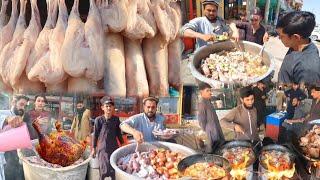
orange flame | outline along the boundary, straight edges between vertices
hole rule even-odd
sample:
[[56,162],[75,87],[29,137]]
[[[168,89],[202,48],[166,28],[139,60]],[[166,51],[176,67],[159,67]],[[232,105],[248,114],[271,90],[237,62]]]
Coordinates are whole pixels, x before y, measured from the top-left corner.
[[270,163],[270,161],[272,158],[269,154],[265,154],[266,158],[264,161],[264,162],[267,166],[268,173],[266,173],[268,178],[268,179],[273,180],[280,180],[284,177],[290,178],[293,177],[293,176],[295,172],[295,164],[293,164],[292,168],[290,168],[290,164],[285,162],[280,162],[278,166],[275,166]]
[[243,156],[244,160],[243,162],[235,163],[231,163],[232,171],[231,169],[230,173],[233,178],[233,179],[240,180],[245,179],[248,173],[246,170],[247,163],[249,162],[250,158],[249,153],[250,153],[249,151],[245,151],[245,152],[241,154]]
[[315,168],[320,168],[320,161],[317,161],[312,164]]

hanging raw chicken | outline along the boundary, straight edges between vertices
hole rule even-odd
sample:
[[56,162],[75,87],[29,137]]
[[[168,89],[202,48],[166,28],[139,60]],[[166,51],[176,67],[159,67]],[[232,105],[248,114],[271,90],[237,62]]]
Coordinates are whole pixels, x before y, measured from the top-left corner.
[[41,29],[39,11],[37,5],[37,0],[31,0],[31,14],[32,12],[31,19],[29,25],[25,31],[23,37],[22,43],[18,45],[19,49],[17,50],[17,54],[14,59],[11,59],[16,63],[12,63],[8,70],[9,72],[9,80],[10,84],[16,92],[40,92],[44,91],[44,85],[39,82],[33,82],[29,81],[26,75],[25,68],[29,58],[32,49],[33,49],[38,37],[39,33]]
[[68,92],[97,92],[97,81],[103,78],[104,65],[104,61],[103,36],[103,31],[101,22],[101,18],[97,7],[94,0],[90,0],[90,7],[89,12],[86,23],[82,22],[79,16],[79,9],[78,11],[79,0],[75,0],[72,9],[71,13],[68,20],[68,24],[64,41],[61,50],[61,54],[60,58],[63,59],[63,67],[66,73],[67,73],[71,76],[68,82]]
[[[58,0],[59,8],[59,14],[57,22],[55,27],[53,30],[52,27],[53,23],[51,19],[53,18],[51,14],[56,15],[56,0],[55,0],[50,3],[54,3],[53,11],[49,11],[47,25],[47,31],[42,30],[39,36],[37,43],[42,44],[47,48],[42,50],[42,54],[34,64],[30,70],[27,77],[31,80],[39,80],[46,85],[47,92],[67,92],[67,81],[65,81],[67,77],[66,73],[65,73],[62,65],[62,61],[63,61],[60,57],[61,48],[65,37],[65,31],[66,33],[68,15],[65,0]],[[43,36],[43,40],[39,41],[42,32],[47,32],[47,36]],[[39,54],[39,51],[35,51],[34,55],[35,54]]]
[[149,86],[149,91],[150,95],[155,96],[168,96],[169,85],[168,82],[168,52],[167,45],[163,46],[164,42],[162,35],[158,33],[154,38],[148,38],[144,39],[142,43],[143,47],[143,52]]
[[18,18],[18,10],[17,8],[18,0],[12,0],[12,7],[11,16],[9,22],[1,29],[0,34],[0,52],[1,52],[5,45],[11,41],[13,36]]
[[129,0],[113,0],[108,3],[108,0],[97,0],[97,5],[99,9],[102,21],[103,30],[106,32],[113,32],[115,33],[123,31],[126,26],[127,26],[128,14],[128,10],[126,6],[128,1]]
[[123,33],[123,35],[129,38],[134,40],[137,39],[149,38],[154,37],[157,31],[156,26],[156,24],[152,14],[149,8],[150,1],[148,0],[132,0],[128,2],[128,18],[127,25]]
[[[103,20],[104,28],[105,33],[103,37],[104,45],[104,90],[107,96],[113,96],[126,97],[126,92],[125,57],[123,37],[119,32],[123,30],[126,26],[128,17],[126,4],[127,0],[116,0],[109,4],[107,0],[103,0],[101,5],[99,7],[100,13]],[[119,21],[119,24],[115,23]]]
[[2,0],[1,3],[0,18],[0,32],[1,30],[8,22],[6,14],[7,7],[9,2],[9,0]]
[[169,41],[173,41],[175,39],[176,35],[176,23],[178,23],[178,15],[177,13],[169,4],[171,0],[151,0],[151,9],[154,15],[155,20],[160,33],[163,37],[164,43],[169,43]]
[[170,5],[175,11],[177,14],[177,16],[175,16],[175,40],[169,43],[168,48],[168,61],[169,85],[173,87],[178,90],[180,89],[181,82],[180,75],[180,70],[182,55],[182,42],[179,36],[178,35],[179,30],[182,24],[181,13],[180,8],[176,2],[171,2]]
[[148,83],[145,66],[144,62],[142,49],[140,40],[132,40],[128,38],[125,38],[124,42],[125,46],[125,53],[126,75],[126,79],[128,79],[126,82],[126,87],[127,91],[126,93],[127,97],[147,97],[149,94],[149,88]]

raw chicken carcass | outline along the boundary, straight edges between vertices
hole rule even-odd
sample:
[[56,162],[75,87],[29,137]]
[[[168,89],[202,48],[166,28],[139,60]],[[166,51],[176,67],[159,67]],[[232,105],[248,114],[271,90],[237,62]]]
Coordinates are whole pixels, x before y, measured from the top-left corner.
[[127,82],[126,80],[127,97],[146,97],[149,95],[148,82],[143,58],[143,54],[141,44],[142,43],[138,40],[132,40],[127,38],[126,37],[124,41],[125,47],[125,60],[126,76]]
[[[149,94],[153,96],[168,96],[168,91],[169,87],[168,82],[168,53],[167,44],[163,42],[164,40],[161,34],[158,33],[154,38],[150,38],[144,39],[142,43],[143,47],[143,50],[144,60],[146,68],[149,85]],[[179,76],[179,74],[176,75]]]
[[0,30],[6,25],[8,21],[7,18],[6,12],[9,1],[10,0],[2,0],[1,3],[0,19]]
[[170,1],[171,0],[151,0],[151,8],[153,12],[156,23],[160,33],[161,33],[165,42],[167,43],[174,40],[176,36],[176,23],[180,23],[176,20],[178,20],[178,15],[176,11],[169,5]]
[[182,18],[180,6],[176,3],[178,2],[170,2],[169,5],[170,5],[170,9],[169,14],[171,14],[172,18],[172,20],[174,27],[174,31],[175,33],[173,34],[173,38],[170,40],[175,39],[176,39],[179,33],[180,29],[182,25]]
[[176,39],[168,45],[168,59],[169,81],[169,85],[179,90],[181,81],[180,76],[180,72],[182,49],[182,42],[179,36],[178,37],[179,28],[180,30],[182,24],[181,13],[179,5],[175,2],[171,2],[170,5],[177,13],[177,16],[174,16],[175,20],[175,35]]
[[[22,85],[31,84],[33,84],[26,78],[23,77],[26,76],[25,68],[29,58],[32,49],[33,49],[38,37],[41,28],[40,21],[39,11],[37,5],[37,0],[31,0],[31,19],[29,25],[25,31],[22,40],[20,40],[21,44],[18,44],[18,48],[16,52],[17,53],[10,64],[11,65],[7,68],[9,76],[9,81],[11,86],[15,89],[28,89],[28,87],[21,87]],[[43,84],[39,82],[34,82],[35,87],[39,87],[39,89],[34,89],[34,92],[41,91],[42,91],[42,88]]]
[[18,10],[17,8],[18,0],[12,0],[12,9],[11,16],[9,21],[0,31],[0,53],[3,50],[4,46],[12,40],[16,25],[18,18]]
[[[58,0],[59,6],[59,14],[57,22],[55,28],[51,32],[49,37],[48,35],[48,44],[46,44],[47,49],[45,50],[49,52],[42,57],[41,57],[35,65],[31,69],[28,75],[29,79],[36,78],[45,83],[48,91],[53,92],[67,92],[67,81],[65,81],[67,77],[66,73],[64,71],[62,63],[63,60],[60,57],[61,48],[63,44],[64,39],[67,26],[68,14],[66,5],[64,0]],[[39,36],[41,36],[41,32]]]
[[39,139],[39,144],[35,147],[40,157],[46,161],[53,164],[58,164],[64,167],[71,165],[81,158],[86,148],[86,142],[78,142],[74,139],[69,136],[62,130],[61,123],[57,120],[56,126],[57,132],[52,132],[48,135],[42,133],[41,127],[38,120],[35,120],[32,125],[38,133]]
[[[60,58],[63,59],[63,67],[66,73],[73,77],[69,78],[75,78],[72,85],[79,86],[75,84],[77,78],[82,78],[78,80],[81,85],[83,80],[87,79],[88,82],[87,85],[95,85],[96,87],[96,82],[103,78],[104,65],[103,32],[100,14],[94,0],[90,0],[90,6],[89,13],[85,25],[81,20],[79,16],[79,9],[78,11],[79,0],[75,0],[68,20],[68,24],[66,32],[65,37],[61,50],[61,54]],[[95,87],[84,87],[81,89],[76,89],[79,92],[83,92],[85,88],[90,89],[95,89]],[[72,89],[75,90],[75,89],[71,87],[71,84],[68,84],[68,92]]]
[[40,63],[44,61],[49,61],[50,58],[49,41],[55,22],[53,21],[53,17],[56,16],[57,12],[57,1],[55,0],[47,0],[47,4],[48,14],[46,22],[38,37],[34,47],[32,50],[26,65],[26,72],[28,76],[28,77],[31,81],[35,81],[44,80],[39,77],[39,68],[34,66],[38,63]]
[[13,36],[12,41],[11,41],[7,44],[6,44],[1,53],[0,58],[0,73],[3,80],[5,84],[9,85],[9,81],[10,71],[7,70],[15,64],[14,58],[15,59],[18,53],[19,47],[22,43],[23,39],[23,35],[26,29],[26,22],[25,18],[26,6],[27,0],[20,0],[20,13],[16,26]]
[[104,31],[107,32],[113,32],[115,33],[123,31],[126,27],[128,18],[127,7],[126,7],[128,0],[114,0],[108,2],[108,0],[98,0],[97,3],[100,13],[102,21],[102,26]]
[[123,37],[120,33],[106,33],[105,38],[104,44],[105,46],[105,59],[104,82],[104,88],[106,95],[111,96],[125,97],[126,95],[126,74],[125,55]]
[[128,16],[128,20],[126,28],[123,34],[127,37],[134,40],[134,39],[138,39],[149,38],[154,37],[157,31],[155,20],[151,11],[149,8],[150,1],[148,0],[130,0],[132,1],[128,1]]
[[181,81],[180,76],[180,72],[182,49],[182,42],[180,38],[178,36],[175,40],[168,45],[168,71],[169,85],[175,88],[175,89],[179,90]]

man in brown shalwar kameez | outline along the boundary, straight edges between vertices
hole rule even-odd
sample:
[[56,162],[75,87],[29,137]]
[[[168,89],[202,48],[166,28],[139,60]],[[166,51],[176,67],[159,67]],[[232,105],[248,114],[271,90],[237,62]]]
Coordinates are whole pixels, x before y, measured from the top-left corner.
[[254,93],[251,88],[252,87],[245,87],[241,89],[240,90],[240,95],[242,104],[239,105],[231,110],[225,117],[221,119],[221,123],[222,127],[232,130],[235,132],[235,139],[240,140],[245,140],[258,141],[259,139],[257,127],[257,111],[255,107],[253,106],[254,100]]
[[214,108],[210,101],[211,97],[211,86],[205,83],[201,83],[200,82],[199,87],[201,98],[198,104],[198,120],[199,124],[203,131],[205,131],[207,135],[208,141],[208,147],[207,151],[210,153],[214,152],[220,145],[224,143],[225,139],[219,122],[218,117]]

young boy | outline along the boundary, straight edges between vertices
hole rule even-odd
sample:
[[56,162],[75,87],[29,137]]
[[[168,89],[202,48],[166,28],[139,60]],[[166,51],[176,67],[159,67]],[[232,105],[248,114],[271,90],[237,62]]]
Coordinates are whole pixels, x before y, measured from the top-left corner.
[[[114,102],[109,97],[105,97],[101,99],[102,106],[101,107],[104,112],[104,115],[100,116],[95,119],[94,129],[93,148],[93,157],[98,156],[99,164],[100,180],[104,180],[107,177],[111,177],[112,180],[115,180],[115,174],[114,170],[110,164],[110,157],[113,152],[119,147],[116,140],[117,137],[121,144],[123,144],[123,141],[121,133],[120,126],[119,128],[120,122],[119,117],[113,115],[115,110],[114,107]],[[97,147],[98,143],[100,145]]]
[[318,49],[317,47],[309,38],[315,26],[315,17],[313,13],[302,11],[296,11],[292,12],[289,12],[279,19],[276,29],[280,39],[285,46],[289,48],[281,66],[278,77],[280,83],[290,83],[294,82],[310,84],[320,81],[320,61]]

